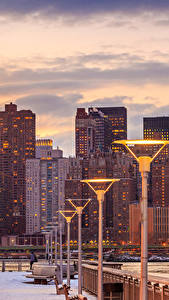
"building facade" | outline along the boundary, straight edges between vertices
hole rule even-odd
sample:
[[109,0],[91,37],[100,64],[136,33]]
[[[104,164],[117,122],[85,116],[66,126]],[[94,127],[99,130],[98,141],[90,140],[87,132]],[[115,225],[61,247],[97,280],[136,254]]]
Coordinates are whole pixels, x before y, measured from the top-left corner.
[[[148,240],[149,244],[161,244],[165,242],[169,243],[169,207],[148,207]],[[140,205],[138,204],[133,204],[129,206],[129,233],[130,243],[133,244],[138,244],[139,246],[141,239],[141,214]]]
[[25,177],[26,163],[26,159],[33,158],[35,157],[35,114],[30,110],[17,110],[17,105],[12,103],[5,105],[5,111],[0,111],[0,235],[21,234],[25,232],[26,226],[26,182]]
[[[64,193],[64,184],[67,174],[67,159],[63,157],[63,152],[59,149],[48,149],[48,140],[42,142],[38,140],[38,147],[42,146],[44,148],[40,151],[43,156],[40,158],[33,159],[31,160],[27,160],[26,177],[27,181],[26,192],[27,197],[26,214],[27,218],[26,227],[26,234],[33,234],[45,229],[45,228],[49,223],[53,222],[53,217],[57,216],[57,211],[63,207],[64,207],[65,196]],[[46,150],[44,147],[44,142],[46,145]]]
[[88,157],[90,154],[95,152],[95,121],[91,118],[89,116],[86,112],[84,108],[77,108],[77,110],[75,122],[75,147],[76,157]]
[[97,107],[98,110],[104,113],[105,116],[107,116],[111,123],[112,131],[112,142],[115,140],[120,140],[127,139],[127,109],[124,107]]
[[51,157],[51,155],[53,147],[53,141],[50,139],[40,139],[36,140],[36,158]]
[[[80,183],[80,179],[97,178],[121,178],[120,182],[113,184],[110,190],[106,193],[103,208],[103,239],[109,241],[117,241],[120,243],[127,242],[129,237],[129,204],[135,201],[136,197],[136,181],[132,165],[132,161],[130,157],[123,153],[122,154],[118,153],[114,154],[109,153],[108,155],[102,156],[91,157],[87,159],[74,159],[74,163],[69,170],[68,174],[69,178],[65,183],[65,198],[84,199],[92,198],[90,202],[83,212],[82,219],[82,231],[83,241],[87,243],[91,241],[98,241],[98,202],[95,193],[90,189],[86,183]],[[77,217],[74,217],[71,226],[71,240],[77,240]],[[79,170],[78,174],[81,174],[81,178],[75,178],[77,169],[73,169],[73,165],[77,165]],[[69,209],[71,208],[69,204]]]
[[90,107],[87,114],[84,108],[79,108],[77,109],[75,125],[76,150],[76,157],[88,157],[98,152],[104,153],[109,152],[111,148],[115,152],[120,152],[123,146],[113,144],[113,140],[127,139],[127,109],[124,107]]
[[110,151],[111,150],[112,138],[112,128],[110,120],[108,118],[103,112],[96,108],[89,108],[89,117],[95,120],[95,137],[94,141],[95,147],[94,147],[96,152],[99,153],[105,153]]
[[[169,169],[169,147],[167,144],[164,148],[154,160],[151,166],[151,171],[149,179],[149,186],[150,202],[152,206],[160,207],[164,207],[169,205],[169,177],[168,173]],[[145,117],[144,120],[144,138],[152,140],[169,140],[169,117]],[[158,150],[158,146],[153,146],[151,150],[152,153]]]

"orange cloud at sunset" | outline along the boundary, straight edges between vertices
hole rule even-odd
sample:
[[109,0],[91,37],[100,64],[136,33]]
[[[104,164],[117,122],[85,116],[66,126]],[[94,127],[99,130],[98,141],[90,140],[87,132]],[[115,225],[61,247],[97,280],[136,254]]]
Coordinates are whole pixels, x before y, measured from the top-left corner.
[[103,6],[101,1],[94,1],[92,6],[81,5],[75,1],[66,6],[65,1],[58,1],[50,6],[45,2],[41,0],[41,7],[37,1],[31,2],[26,6],[22,6],[21,0],[14,0],[10,6],[8,0],[0,9],[0,99],[0,103],[2,110],[6,102],[12,101],[16,102],[19,108],[30,109],[37,114],[37,137],[53,138],[55,144],[63,148],[65,155],[73,154],[74,124],[74,118],[77,106],[86,107],[93,105],[126,106],[128,110],[128,137],[142,137],[142,117],[152,115],[169,115],[169,48],[168,29],[169,23],[167,2],[149,1],[149,6],[138,4],[138,1],[131,1],[131,5],[126,6],[125,2],[121,0],[115,4],[111,1],[106,1]]

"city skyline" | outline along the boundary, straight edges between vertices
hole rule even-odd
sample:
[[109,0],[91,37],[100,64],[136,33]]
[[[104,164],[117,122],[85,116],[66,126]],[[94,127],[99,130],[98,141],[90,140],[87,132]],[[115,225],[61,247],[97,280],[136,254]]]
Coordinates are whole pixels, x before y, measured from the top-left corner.
[[117,2],[92,0],[90,3],[70,0],[68,6],[67,1],[56,1],[49,4],[49,1],[34,1],[28,4],[24,1],[16,0],[12,2],[8,0],[0,2],[0,41],[1,45],[0,54],[1,58],[0,69],[1,84],[0,89],[0,110],[3,110],[4,104],[12,101],[18,105],[18,109],[31,109],[37,116],[37,138],[53,138],[55,145],[59,145],[63,149],[66,156],[74,154],[74,120],[76,107],[105,106],[125,106],[128,110],[128,138],[139,138],[143,137],[142,120],[143,116],[165,116],[169,115],[168,97],[169,93],[168,81],[169,73],[169,47],[168,30],[169,20],[168,16],[169,4],[164,1],[141,1],[141,5],[134,1],[126,1],[122,0]]

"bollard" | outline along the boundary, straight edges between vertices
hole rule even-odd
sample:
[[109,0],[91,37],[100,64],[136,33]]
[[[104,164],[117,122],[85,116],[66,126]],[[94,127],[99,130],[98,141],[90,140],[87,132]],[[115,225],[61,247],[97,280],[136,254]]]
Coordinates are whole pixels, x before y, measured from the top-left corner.
[[5,272],[5,261],[2,261],[2,272]]
[[20,262],[18,262],[18,270],[19,272],[22,271],[22,263]]

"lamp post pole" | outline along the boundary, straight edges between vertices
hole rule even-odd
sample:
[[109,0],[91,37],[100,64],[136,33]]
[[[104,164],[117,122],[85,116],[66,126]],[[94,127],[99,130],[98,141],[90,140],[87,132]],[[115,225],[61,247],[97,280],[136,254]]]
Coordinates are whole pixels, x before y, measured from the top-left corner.
[[[76,210],[78,217],[78,294],[82,294],[82,233],[81,235],[82,229],[81,230],[82,225],[82,213],[83,209],[87,206],[91,199],[68,199],[71,204]],[[85,201],[85,205],[84,203]]]
[[49,252],[50,248],[49,250],[50,237],[50,234],[48,232],[47,239],[47,253],[48,263],[49,261],[49,254],[50,250]]
[[57,226],[55,226],[55,264],[57,267]]
[[104,191],[100,190],[98,190],[96,194],[97,194],[97,198],[99,205],[99,235],[98,252],[98,300],[102,300],[103,298],[103,250],[102,246],[103,238],[103,226],[102,222],[103,218],[103,209],[104,195]]
[[[81,180],[81,182],[86,182],[95,193],[97,195],[97,199],[99,204],[99,228],[98,247],[98,286],[97,299],[99,300],[103,300],[103,251],[102,247],[103,239],[103,209],[104,195],[110,188],[113,183],[118,181],[121,179],[103,179],[99,178],[101,179],[91,179]],[[105,185],[108,184],[107,186]]]
[[147,202],[148,197],[147,192],[147,185],[148,175],[150,171],[151,158],[146,156],[142,157],[138,157],[139,164],[139,171],[141,172],[142,182],[142,188],[141,209],[141,272],[140,293],[140,300],[147,300],[148,298],[147,291],[148,267],[147,269],[148,259],[148,223],[147,204],[148,200]]
[[68,242],[67,249],[67,285],[70,286],[70,224],[71,220],[67,220],[67,244]]
[[45,233],[45,260],[47,258],[48,252],[48,240],[47,233]]
[[66,220],[67,224],[67,285],[70,286],[70,224],[72,219],[76,213],[76,211],[65,210],[65,211],[59,210],[61,211],[59,211]]
[[62,283],[63,280],[63,258],[62,243],[62,224],[60,221],[59,235],[61,236],[59,237],[60,243],[60,277]]
[[[139,165],[139,170],[141,174],[142,180],[142,186],[141,209],[141,259],[140,290],[140,300],[147,300],[148,298],[147,286],[148,272],[148,213],[147,204],[148,200],[147,191],[147,185],[148,175],[150,171],[150,165],[151,163],[157,156],[168,143],[169,145],[169,141],[161,140],[117,140],[119,141],[114,141],[114,143],[119,144],[123,144],[133,156],[135,158]],[[139,156],[137,157],[136,155],[130,148],[131,145],[142,145],[146,146],[151,145],[149,146],[155,145],[159,145],[159,150],[155,153],[153,157],[147,156]]]
[[75,208],[77,209],[78,219],[78,294],[82,294],[82,247],[81,230],[81,225],[82,209],[84,208],[80,207]]
[[50,264],[53,264],[53,243],[52,245],[53,239],[53,228],[50,233],[50,245],[51,249],[50,250],[51,259]]

